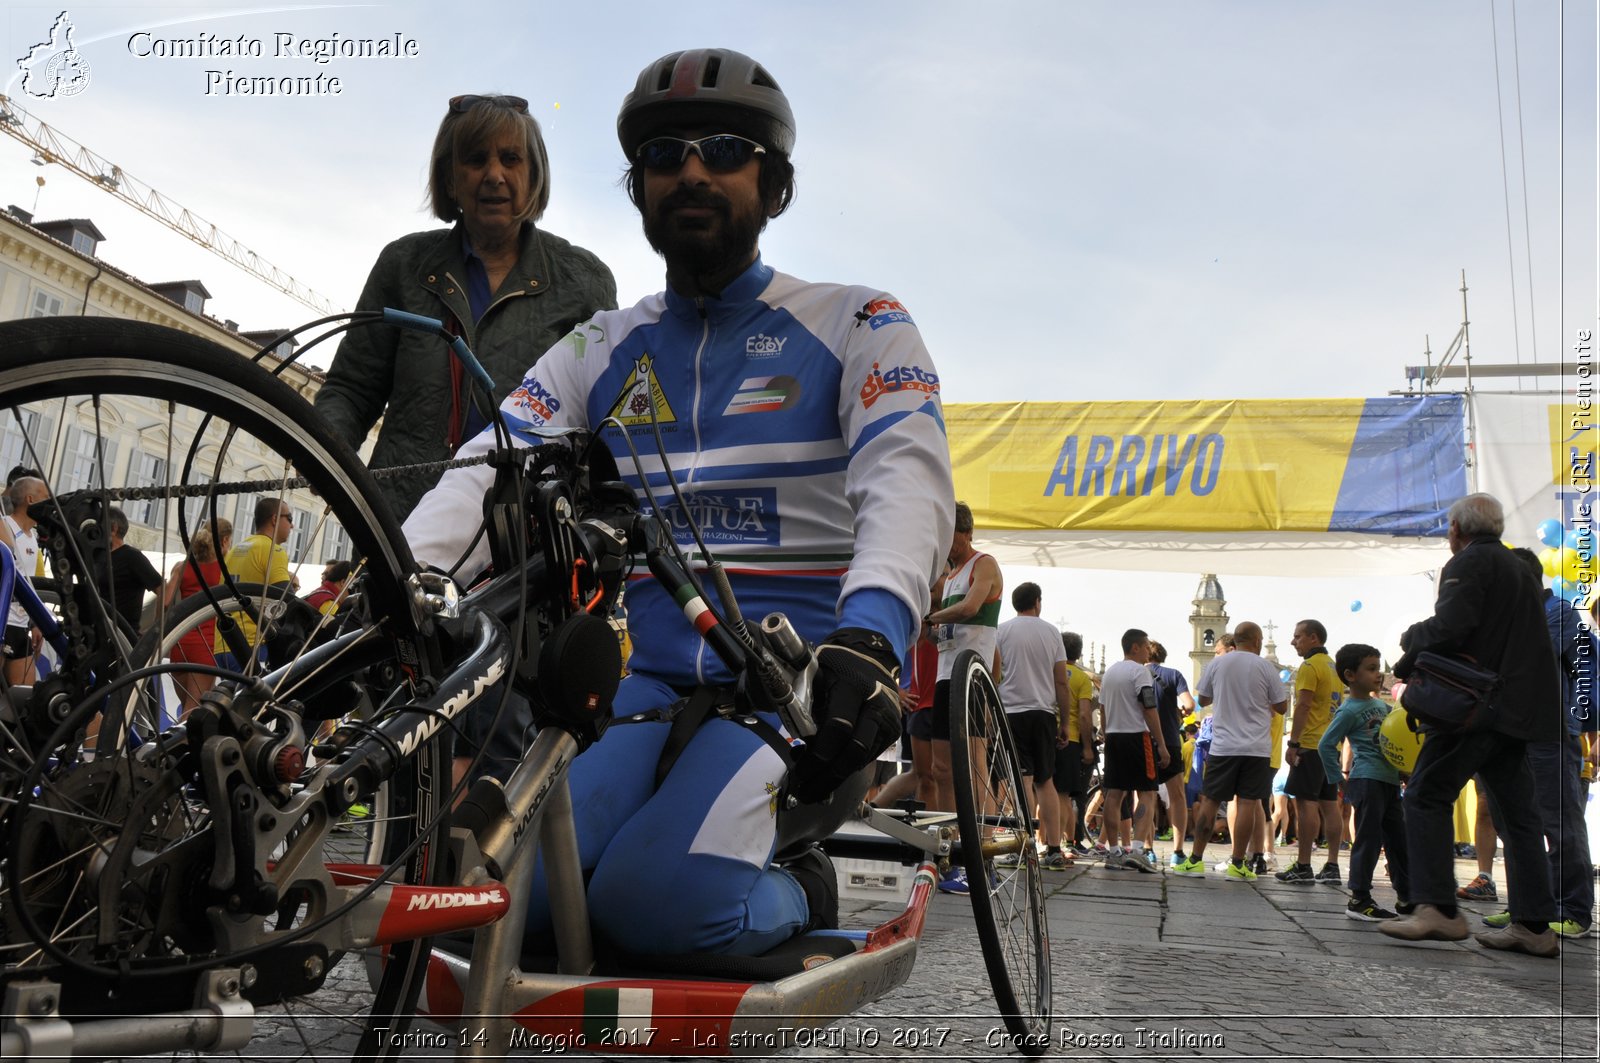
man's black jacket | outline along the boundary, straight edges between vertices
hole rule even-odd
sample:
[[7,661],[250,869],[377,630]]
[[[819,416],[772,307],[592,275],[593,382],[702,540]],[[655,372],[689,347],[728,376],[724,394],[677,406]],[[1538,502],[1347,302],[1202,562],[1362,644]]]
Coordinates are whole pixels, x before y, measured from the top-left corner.
[[1544,621],[1541,586],[1528,570],[1495,536],[1480,536],[1463,547],[1442,569],[1434,616],[1410,627],[1400,639],[1405,655],[1395,666],[1396,675],[1406,677],[1417,654],[1426,651],[1452,656],[1467,656],[1502,676],[1502,685],[1494,704],[1493,730],[1529,741],[1557,741],[1563,734],[1560,679]]

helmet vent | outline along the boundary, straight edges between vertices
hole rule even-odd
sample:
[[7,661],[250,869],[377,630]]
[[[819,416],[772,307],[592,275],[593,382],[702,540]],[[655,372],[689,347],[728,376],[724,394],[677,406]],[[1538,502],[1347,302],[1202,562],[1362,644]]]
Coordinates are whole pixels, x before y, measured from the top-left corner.
[[751,84],[780,91],[776,82],[761,65],[754,65],[752,73]]
[[655,89],[656,92],[665,92],[671,84],[675,66],[672,64],[663,63],[658,70]]
[[717,84],[721,60],[719,56],[713,54],[708,58],[703,71],[701,82],[702,86],[708,88],[714,88]]

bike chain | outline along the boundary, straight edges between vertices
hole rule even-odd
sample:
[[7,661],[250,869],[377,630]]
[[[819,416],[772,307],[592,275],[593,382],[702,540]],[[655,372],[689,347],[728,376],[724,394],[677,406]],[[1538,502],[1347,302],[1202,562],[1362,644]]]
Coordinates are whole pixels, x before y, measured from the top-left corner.
[[[211,495],[228,495],[284,491],[309,487],[309,481],[304,477],[296,477],[216,483],[194,484],[183,486],[106,488],[103,492],[109,499],[135,501],[156,501],[161,499],[204,497]],[[376,479],[388,479],[406,475],[428,475],[452,469],[487,463],[488,455],[437,462],[369,469]]]

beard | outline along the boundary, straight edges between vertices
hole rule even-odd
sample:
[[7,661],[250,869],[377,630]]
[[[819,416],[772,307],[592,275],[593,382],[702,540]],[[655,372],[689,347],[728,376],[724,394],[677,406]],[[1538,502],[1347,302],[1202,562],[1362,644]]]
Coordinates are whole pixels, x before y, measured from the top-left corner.
[[[752,255],[767,218],[758,203],[747,211],[739,212],[727,198],[704,189],[680,188],[656,203],[654,211],[643,214],[643,228],[650,246],[665,258],[669,268],[693,276],[713,275],[735,264],[744,264]],[[708,218],[684,218],[673,213],[680,207],[706,208],[714,213]]]

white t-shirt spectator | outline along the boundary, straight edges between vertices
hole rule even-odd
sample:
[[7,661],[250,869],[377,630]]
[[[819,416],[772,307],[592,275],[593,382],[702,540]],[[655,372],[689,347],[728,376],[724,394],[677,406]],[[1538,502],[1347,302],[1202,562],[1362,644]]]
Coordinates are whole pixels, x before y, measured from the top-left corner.
[[997,642],[1001,660],[1001,679],[999,690],[1003,706],[1008,713],[1042,710],[1056,712],[1055,672],[1057,663],[1065,664],[1067,660],[1059,631],[1050,622],[1035,616],[1018,616],[998,626]]
[[1154,686],[1147,666],[1125,658],[1110,665],[1102,678],[1101,697],[1104,715],[1104,728],[1106,733],[1136,733],[1148,730],[1144,709],[1139,697],[1139,690]]
[[1244,651],[1235,651],[1216,658],[1206,667],[1196,688],[1199,696],[1211,699],[1214,718],[1210,756],[1271,756],[1270,728],[1273,705],[1287,701],[1287,691],[1276,666],[1257,654]]
[[[16,544],[13,555],[17,573],[31,585],[38,563],[38,542],[34,530],[24,532],[16,521],[8,515],[2,517]],[[6,621],[6,626],[27,629],[31,627],[32,620],[14,594]]]

